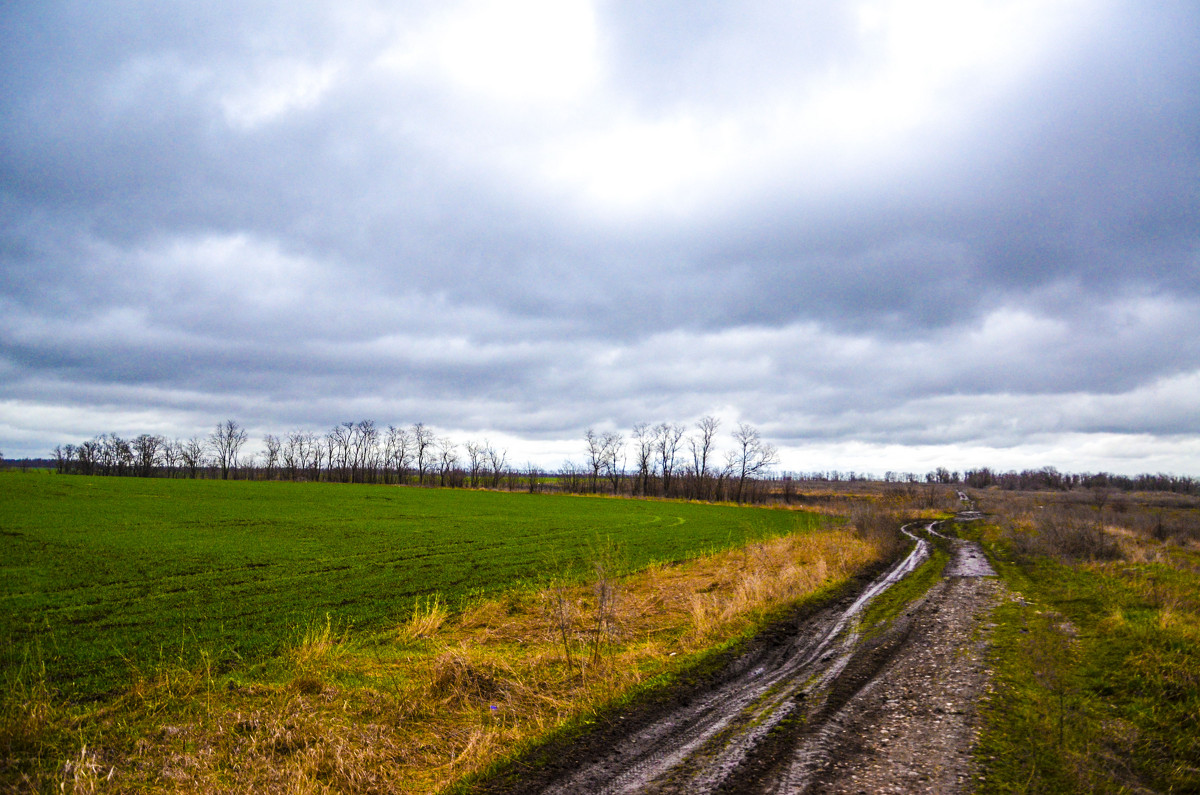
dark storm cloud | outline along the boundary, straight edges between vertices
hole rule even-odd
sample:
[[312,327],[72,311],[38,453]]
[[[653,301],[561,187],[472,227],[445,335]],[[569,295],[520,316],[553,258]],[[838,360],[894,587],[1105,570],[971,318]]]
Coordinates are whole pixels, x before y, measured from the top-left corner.
[[[582,427],[718,414],[760,423],[780,444],[971,445],[1007,448],[1044,433],[1196,435],[1200,421],[1177,397],[1200,369],[1193,319],[1200,302],[1200,11],[1188,3],[1026,7],[964,4],[889,5],[650,3],[527,2],[488,17],[489,5],[261,4],[43,3],[4,8],[0,56],[0,430],[36,452],[54,441],[55,407],[76,406],[87,417],[159,417],[182,433],[235,411],[258,429],[327,424],[356,414],[552,440],[573,438]],[[475,65],[457,41],[480,28],[515,38]],[[1016,32],[993,57],[986,54],[988,29],[1011,24]],[[557,37],[572,45],[520,60]],[[923,58],[923,50],[945,55],[950,72]],[[906,14],[929,29],[904,28]]]

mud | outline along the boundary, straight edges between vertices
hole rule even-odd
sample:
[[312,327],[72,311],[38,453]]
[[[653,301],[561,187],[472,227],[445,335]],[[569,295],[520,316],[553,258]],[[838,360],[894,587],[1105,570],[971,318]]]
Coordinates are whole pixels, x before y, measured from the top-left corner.
[[982,659],[990,609],[1000,597],[1002,587],[976,544],[946,538],[954,553],[941,581],[880,634],[860,638],[857,619],[874,598],[916,568],[930,553],[926,535],[940,535],[934,525],[905,527],[917,541],[910,553],[855,593],[776,628],[739,657],[664,700],[610,716],[603,725],[577,741],[517,764],[476,791],[491,793],[745,793],[966,791],[976,774],[969,756],[975,729],[975,704],[987,681]]

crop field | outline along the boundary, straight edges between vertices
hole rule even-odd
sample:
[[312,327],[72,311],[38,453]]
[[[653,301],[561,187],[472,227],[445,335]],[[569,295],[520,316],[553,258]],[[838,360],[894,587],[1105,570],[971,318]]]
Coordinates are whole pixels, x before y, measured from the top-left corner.
[[395,626],[411,612],[415,601],[437,593],[452,609],[478,597],[578,573],[604,548],[616,549],[625,568],[690,557],[760,538],[815,527],[820,517],[792,511],[617,499],[351,485],[110,478],[9,473],[0,476],[0,661],[6,674],[44,664],[49,682],[74,697],[99,696],[122,686],[131,673],[162,660],[229,668],[271,653],[327,614],[335,624],[363,634]]

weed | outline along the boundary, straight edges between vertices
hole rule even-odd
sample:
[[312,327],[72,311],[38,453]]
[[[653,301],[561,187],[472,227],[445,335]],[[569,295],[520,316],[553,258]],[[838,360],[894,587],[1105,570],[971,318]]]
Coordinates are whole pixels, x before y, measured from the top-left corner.
[[423,599],[417,599],[414,603],[411,617],[401,629],[400,634],[405,639],[411,641],[434,637],[449,615],[448,609],[440,594],[434,594]]

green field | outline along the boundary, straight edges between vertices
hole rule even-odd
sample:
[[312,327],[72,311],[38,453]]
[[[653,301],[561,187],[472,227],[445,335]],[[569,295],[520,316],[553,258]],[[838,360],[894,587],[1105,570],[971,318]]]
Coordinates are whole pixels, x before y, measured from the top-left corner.
[[134,674],[164,661],[194,665],[203,655],[223,669],[271,654],[295,638],[300,628],[329,614],[336,623],[363,634],[395,625],[407,615],[416,599],[438,592],[452,607],[468,599],[576,571],[603,546],[614,545],[627,567],[691,556],[759,537],[814,527],[820,517],[796,512],[670,502],[374,486],[85,477],[0,473],[0,662],[7,677],[44,661],[49,680],[65,694],[83,698],[119,688]]

